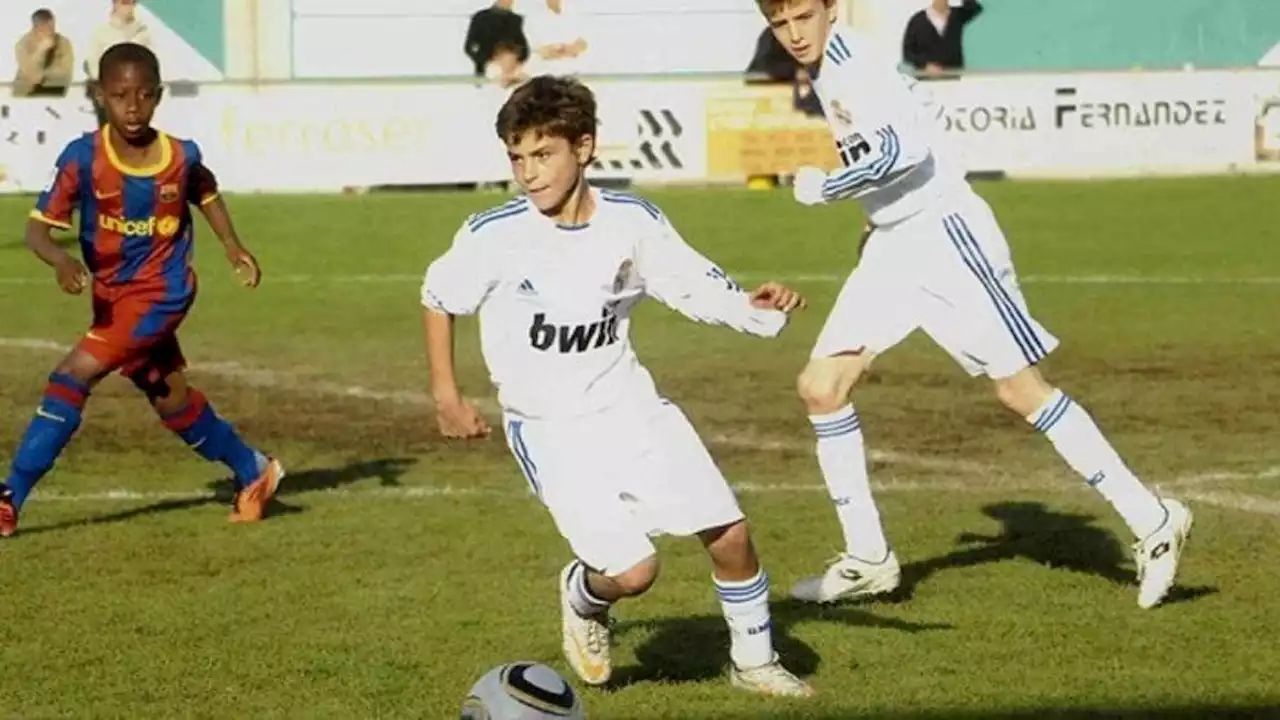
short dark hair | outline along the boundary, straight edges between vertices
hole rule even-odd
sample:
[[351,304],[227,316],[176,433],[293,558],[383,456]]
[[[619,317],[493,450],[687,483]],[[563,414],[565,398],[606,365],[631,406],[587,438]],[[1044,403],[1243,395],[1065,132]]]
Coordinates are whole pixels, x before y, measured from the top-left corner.
[[52,23],[55,19],[54,13],[48,8],[40,8],[33,12],[31,16],[31,21],[33,24]]
[[157,56],[151,50],[140,44],[129,42],[115,44],[106,50],[99,61],[98,80],[105,80],[107,76],[118,68],[127,65],[137,65],[152,75],[156,84],[161,82],[160,68]]
[[530,80],[513,91],[499,112],[495,128],[499,138],[508,143],[516,140],[530,130],[543,135],[562,138],[574,142],[587,135],[594,137],[597,132],[597,104],[593,92],[586,86],[575,78],[541,75]]
[[[765,15],[770,15],[781,7],[785,6],[790,0],[755,0],[758,7]],[[824,6],[829,7],[833,4],[834,0],[823,0]]]

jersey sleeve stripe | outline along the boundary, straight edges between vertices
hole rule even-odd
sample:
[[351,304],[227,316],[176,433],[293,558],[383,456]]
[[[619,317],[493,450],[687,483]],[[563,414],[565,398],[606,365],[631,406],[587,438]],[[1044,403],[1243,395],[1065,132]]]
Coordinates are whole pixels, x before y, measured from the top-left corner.
[[851,59],[852,55],[843,37],[837,34],[833,36],[835,43],[840,53],[843,55],[845,60]]
[[468,222],[469,225],[474,225],[483,221],[488,218],[512,209],[523,206],[528,201],[523,197],[519,197],[501,205],[479,212],[472,216]]
[[198,204],[202,207],[211,203],[219,199],[220,195],[218,192],[212,192],[201,198]]
[[828,44],[826,51],[826,57],[832,61],[832,63],[838,66],[851,59],[852,55],[844,39],[837,34],[833,34]]
[[661,211],[654,205],[648,201],[635,196],[607,194],[602,193],[601,197],[607,202],[619,204],[633,205],[641,208],[655,220],[659,220],[663,217]]
[[502,212],[488,215],[483,218],[472,221],[468,226],[470,231],[474,232],[478,231],[485,226],[493,222],[520,215],[527,211],[528,207],[524,205],[520,205],[506,210]]
[[30,218],[59,229],[67,230],[71,230],[73,226],[69,223],[56,220],[47,216],[38,210],[32,210],[29,214]]
[[849,168],[824,182],[823,195],[830,199],[840,198],[854,190],[860,185],[882,179],[897,163],[901,154],[901,147],[896,131],[889,127],[876,131],[881,140],[881,157],[866,167],[858,168]]

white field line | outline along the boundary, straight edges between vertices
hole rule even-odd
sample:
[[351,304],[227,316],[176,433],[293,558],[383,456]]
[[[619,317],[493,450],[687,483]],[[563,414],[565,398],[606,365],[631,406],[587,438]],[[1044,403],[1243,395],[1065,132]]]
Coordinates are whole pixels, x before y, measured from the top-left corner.
[[[877,494],[914,494],[918,493],[981,494],[998,489],[1010,492],[1037,490],[1043,491],[1084,493],[1087,489],[1081,484],[1047,473],[1027,479],[1017,486],[996,486],[986,483],[955,480],[873,482],[872,487]],[[462,497],[515,498],[530,496],[528,489],[515,489],[511,488],[441,486],[385,487],[364,489],[336,488],[312,491],[307,494],[347,498],[393,500]],[[212,491],[142,491],[123,488],[81,493],[64,493],[41,488],[39,500],[70,503],[115,501],[132,502],[192,501],[211,500],[218,495]],[[1280,515],[1280,500],[1226,491],[1203,491],[1186,489],[1179,492],[1178,497],[1192,502],[1257,514]],[[819,484],[739,483],[732,485],[737,493],[748,495],[827,493],[827,486]],[[1191,488],[1202,481],[1201,475],[1185,475],[1159,485],[1169,488]],[[1271,468],[1255,474],[1233,473],[1233,479],[1272,479],[1280,475],[1280,468]]]
[[[432,406],[432,399],[425,392],[406,390],[384,391],[314,379],[294,373],[248,367],[234,362],[194,363],[189,367],[194,372],[229,379],[250,387],[291,390],[314,396],[349,398],[427,408]],[[992,469],[979,464],[918,456],[904,453],[871,449],[867,454],[873,462],[913,466],[926,469],[963,474],[988,474]],[[706,438],[707,443],[731,448],[771,451],[811,451],[813,443],[791,440],[765,439],[741,435],[717,434]],[[70,347],[46,339],[0,338],[0,347],[66,353]],[[473,400],[483,412],[494,415],[500,412],[496,403],[489,399],[482,398]]]
[[1280,499],[1266,498],[1233,492],[1217,491],[1202,492],[1198,491],[1180,493],[1181,497],[1192,503],[1197,503],[1254,514],[1258,514],[1275,516],[1280,515]]
[[[907,453],[870,449],[867,456],[875,463],[929,470],[938,474],[939,480],[872,482],[877,492],[985,492],[998,489],[1008,491],[1059,491],[1073,486],[1074,477],[1065,472],[1014,475],[995,465],[970,461],[928,457]],[[429,396],[419,391],[383,391],[310,379],[294,373],[251,368],[232,362],[193,364],[191,370],[229,379],[254,387],[294,390],[320,396],[356,398],[428,408],[432,404]],[[397,498],[420,498],[462,496],[514,496],[524,494],[496,489],[443,486],[439,487],[382,488],[362,490],[334,489],[319,491],[326,494]],[[43,499],[69,501],[175,501],[213,498],[213,492],[155,492],[115,489],[97,492],[68,494],[42,493]],[[706,438],[711,445],[767,451],[812,452],[813,441],[755,437],[750,435],[721,433]],[[1188,488],[1231,481],[1260,481],[1280,479],[1280,466],[1253,473],[1216,470],[1182,476],[1158,485],[1173,488]],[[1211,505],[1272,515],[1280,502],[1234,493],[1196,491],[1185,496]],[[826,492],[825,485],[773,483],[746,483],[733,486],[746,494]],[[0,337],[0,347],[64,353],[69,347],[47,339]],[[480,399],[479,406],[487,412],[498,412],[495,402]]]
[[[1029,275],[1020,277],[1019,282],[1023,284],[1118,285],[1148,285],[1265,286],[1280,285],[1280,277],[1272,276],[1243,277],[1179,276],[1156,276],[1109,274],[1083,274],[1079,275]],[[421,283],[423,274],[390,274],[317,275],[302,274],[267,275],[264,282],[289,284],[398,284]],[[763,273],[735,273],[735,278],[743,282],[759,282],[769,280],[798,283],[828,283],[843,282],[848,274],[832,273],[805,274],[785,273],[774,275]],[[52,277],[42,276],[0,276],[0,286],[9,285],[18,286],[52,284]]]

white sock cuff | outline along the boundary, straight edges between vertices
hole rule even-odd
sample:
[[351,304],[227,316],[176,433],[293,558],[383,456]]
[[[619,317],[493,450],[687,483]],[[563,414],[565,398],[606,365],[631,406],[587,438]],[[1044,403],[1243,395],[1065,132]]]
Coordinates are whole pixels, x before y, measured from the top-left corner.
[[809,418],[815,432],[819,438],[832,437],[853,433],[860,430],[860,420],[856,411],[850,403],[831,414],[817,415],[810,415]]
[[722,602],[732,604],[741,604],[752,603],[768,596],[769,590],[769,578],[762,568],[754,577],[740,581],[731,581],[713,577],[717,592]]
[[1052,393],[1042,406],[1030,415],[1026,417],[1026,421],[1032,425],[1034,429],[1042,433],[1048,433],[1070,409],[1073,404],[1072,399],[1057,388]]
[[587,568],[581,561],[577,561],[567,580],[571,591],[575,589],[580,593],[581,597],[586,603],[594,608],[603,609],[608,609],[612,603],[595,596],[587,581]]

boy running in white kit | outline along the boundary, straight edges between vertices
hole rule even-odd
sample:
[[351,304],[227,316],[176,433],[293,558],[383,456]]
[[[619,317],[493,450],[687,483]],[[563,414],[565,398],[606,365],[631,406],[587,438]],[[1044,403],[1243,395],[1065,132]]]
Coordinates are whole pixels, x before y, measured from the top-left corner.
[[899,564],[886,539],[868,481],[866,455],[858,416],[849,399],[852,390],[877,355],[890,349],[919,327],[972,375],[990,377],[999,400],[1046,436],[1063,459],[1117,510],[1137,538],[1134,548],[1142,609],[1160,604],[1173,584],[1182,548],[1192,526],[1191,512],[1179,501],[1157,498],[1126,466],[1083,407],[1046,381],[1036,367],[1059,342],[1031,316],[1019,288],[1007,242],[988,204],[971,189],[961,168],[942,155],[939,128],[913,91],[914,81],[903,75],[864,36],[837,24],[836,0],[756,0],[779,42],[810,72],[844,167],[830,174],[811,166],[797,170],[794,197],[805,206],[856,198],[867,212],[871,232],[859,263],[840,293],[797,384],[817,437],[817,456],[844,532],[846,549],[822,576],[802,580],[791,593],[798,599],[821,603],[894,591],[900,581]]
[[429,360],[440,428],[447,437],[484,437],[489,428],[458,390],[453,365],[453,316],[478,313],[484,359],[499,395],[508,445],[527,479],[577,558],[563,569],[560,580],[564,656],[586,684],[604,685],[611,676],[609,609],[618,600],[643,594],[656,579],[658,564],[651,534],[698,535],[713,561],[714,581],[731,635],[730,679],[735,686],[770,695],[808,696],[814,691],[782,666],[772,644],[767,577],[758,562],[743,515],[729,486],[681,410],[658,394],[649,372],[640,364],[628,337],[632,311],[646,297],[653,297],[694,320],[764,337],[776,336],[803,299],[781,284],[768,283],[748,294],[682,239],[658,208],[640,197],[590,187],[584,174],[595,153],[596,103],[590,90],[574,79],[540,76],[515,91],[498,114],[497,133],[507,147],[514,177],[525,193],[508,203],[470,217],[457,232],[452,247],[429,266],[422,289]]

